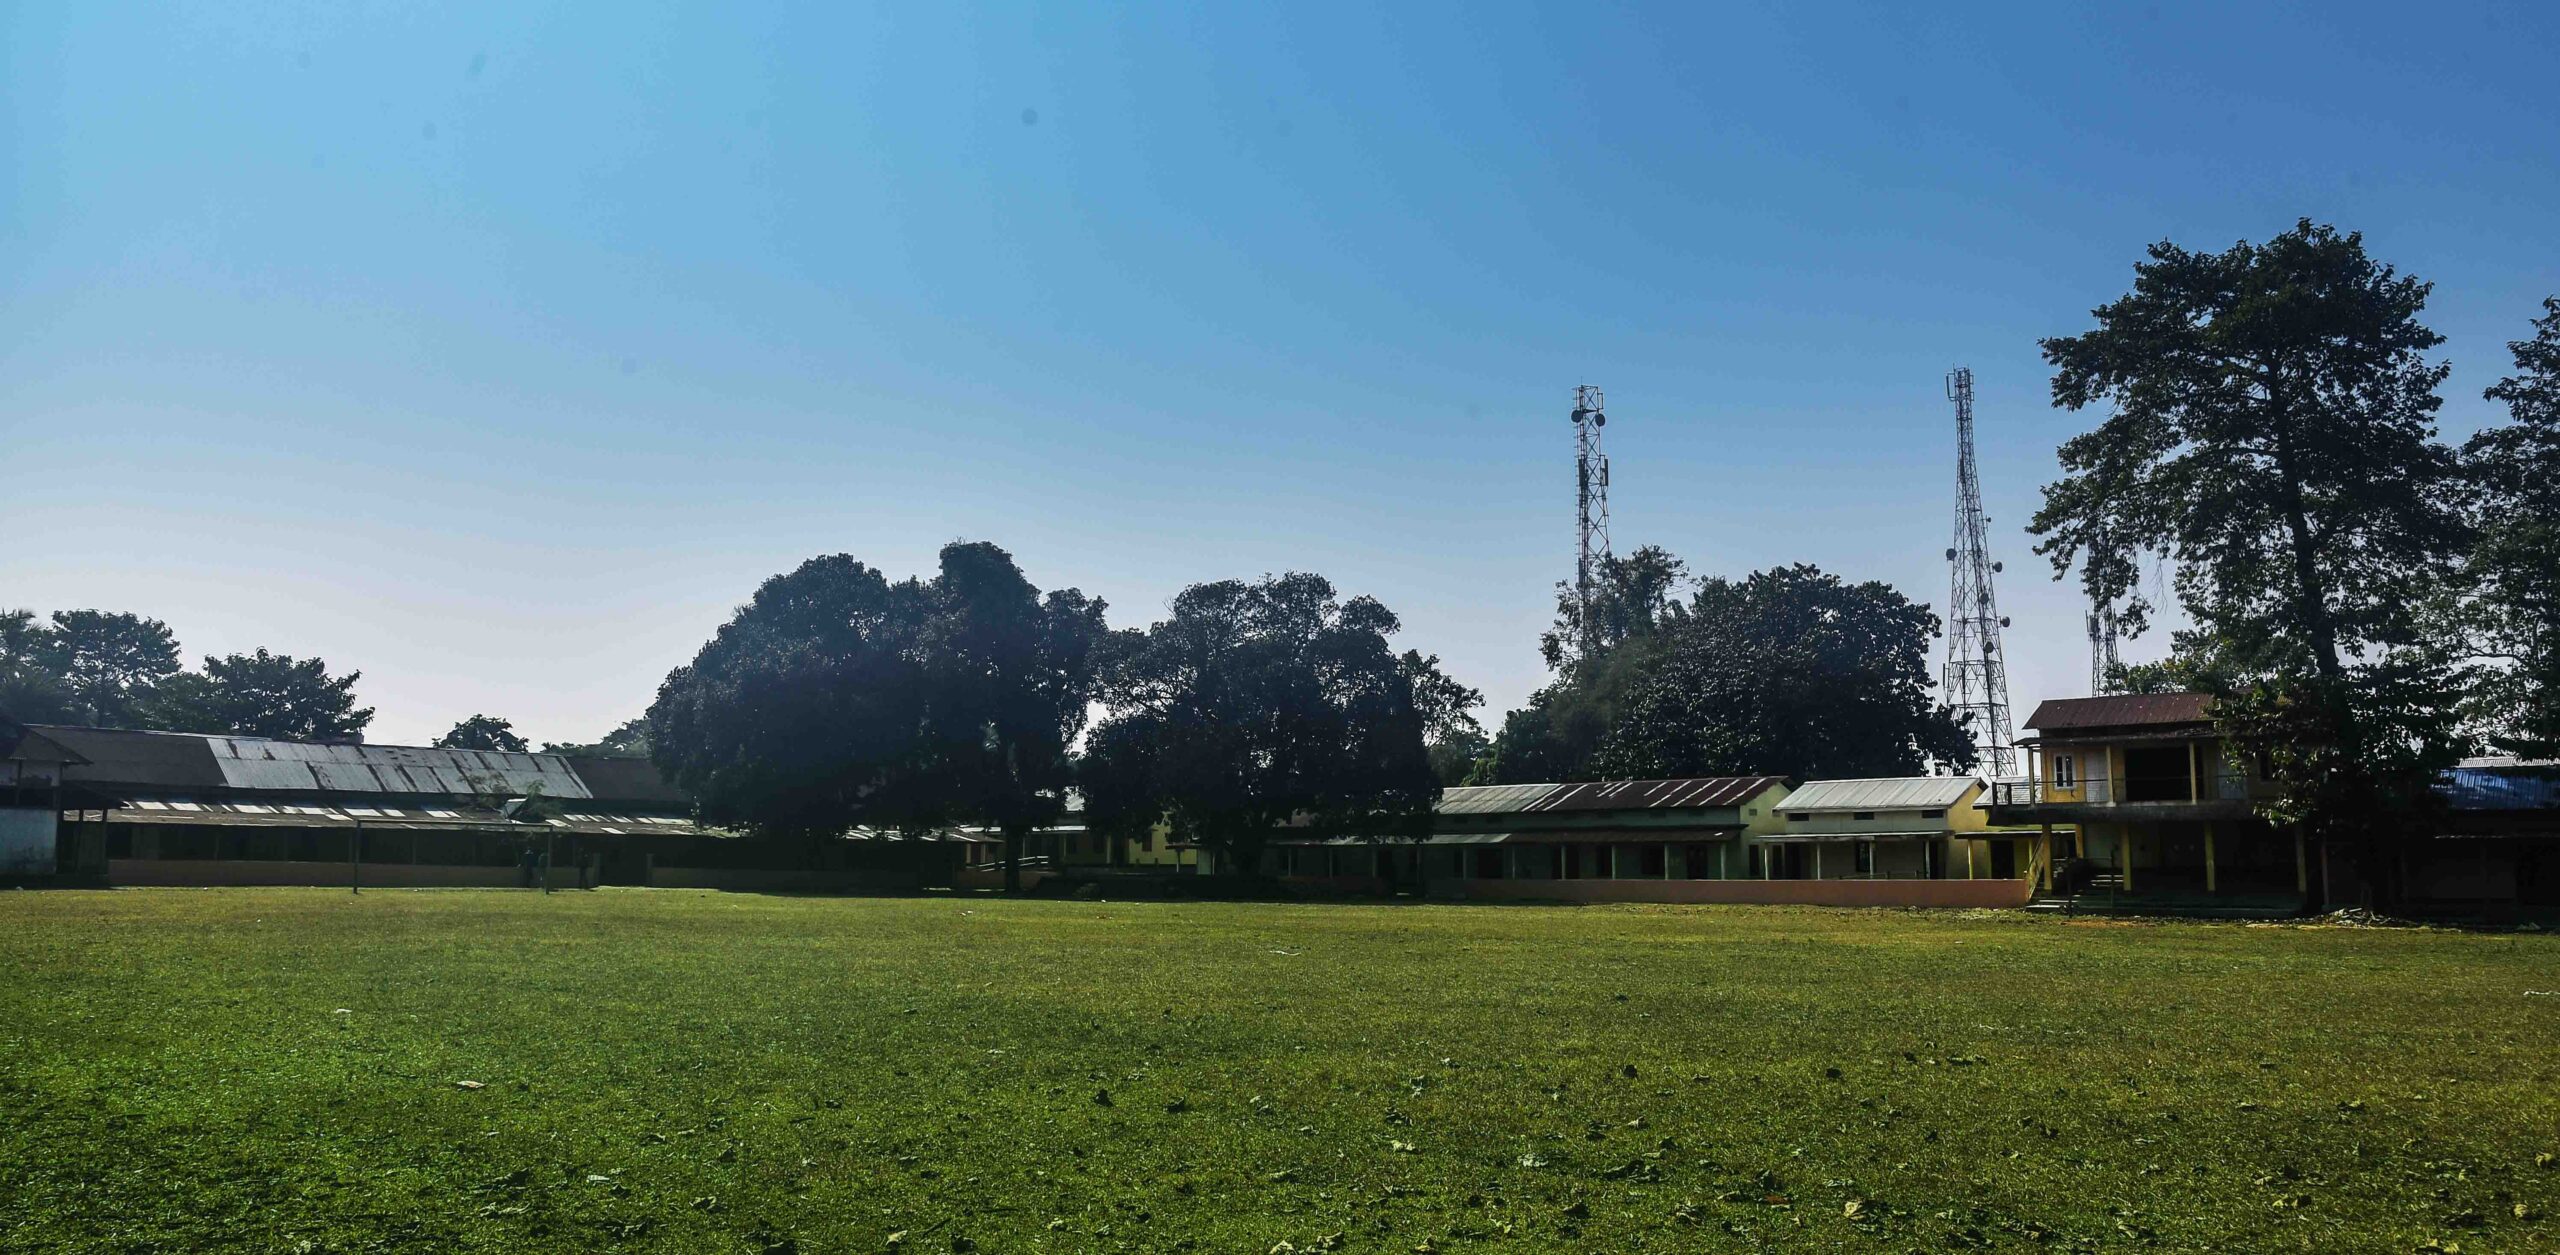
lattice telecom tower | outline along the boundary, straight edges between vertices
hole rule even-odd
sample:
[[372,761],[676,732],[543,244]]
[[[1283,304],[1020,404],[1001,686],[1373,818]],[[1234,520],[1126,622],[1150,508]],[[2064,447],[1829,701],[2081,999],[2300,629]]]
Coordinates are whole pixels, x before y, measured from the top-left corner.
[[1582,647],[1588,652],[1595,629],[1591,602],[1592,581],[1611,555],[1608,506],[1609,466],[1600,434],[1606,422],[1603,393],[1596,385],[1577,386],[1571,419],[1575,430],[1578,527],[1578,548],[1574,584]]
[[2091,672],[2090,691],[2092,696],[2106,694],[2109,675],[2118,665],[2118,625],[2112,602],[2094,606],[2087,618],[2091,655]]
[[1959,717],[1967,717],[1979,753],[1978,770],[1997,780],[2015,774],[2015,749],[2000,632],[2008,623],[1997,612],[1992,579],[2003,567],[1988,557],[1987,519],[1981,503],[1974,448],[1972,373],[1968,367],[1958,367],[1947,376],[1947,395],[1955,406],[1959,439],[1959,497],[1955,513],[1954,544],[1946,552],[1952,567],[1952,593],[1947,625],[1949,646],[1943,677],[1948,703]]

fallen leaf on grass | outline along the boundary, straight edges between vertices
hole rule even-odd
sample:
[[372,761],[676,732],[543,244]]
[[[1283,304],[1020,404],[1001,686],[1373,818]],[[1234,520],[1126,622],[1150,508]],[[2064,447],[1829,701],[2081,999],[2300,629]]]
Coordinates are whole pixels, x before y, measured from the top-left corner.
[[457,1088],[468,1091],[474,1091],[486,1089],[485,1083],[475,1080],[459,1080],[455,1082]]

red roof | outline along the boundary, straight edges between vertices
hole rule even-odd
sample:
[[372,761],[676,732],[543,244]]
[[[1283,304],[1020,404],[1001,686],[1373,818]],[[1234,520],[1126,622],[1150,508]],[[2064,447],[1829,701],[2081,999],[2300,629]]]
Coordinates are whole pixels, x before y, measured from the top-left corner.
[[2213,698],[2208,694],[2183,692],[2158,694],[2126,694],[2042,701],[2024,726],[2044,732],[2101,728],[2127,728],[2210,723]]

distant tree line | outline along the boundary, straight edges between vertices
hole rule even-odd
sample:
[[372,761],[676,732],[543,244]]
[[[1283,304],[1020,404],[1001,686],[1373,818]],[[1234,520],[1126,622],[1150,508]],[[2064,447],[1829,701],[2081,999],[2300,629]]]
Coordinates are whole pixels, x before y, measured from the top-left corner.
[[[90,609],[59,611],[41,619],[33,610],[0,610],[0,716],[30,723],[65,723],[109,728],[238,735],[311,742],[360,743],[376,711],[357,705],[354,690],[362,672],[331,674],[324,660],[276,654],[262,648],[243,654],[204,657],[200,670],[185,669],[178,640],[165,622],[132,613]],[[436,747],[525,753],[532,748],[507,719],[475,713],[433,741]],[[633,718],[592,743],[554,742],[543,745],[544,752],[603,757],[647,758],[649,749],[646,719]]]
[[375,712],[357,705],[353,692],[361,672],[331,675],[323,660],[271,653],[263,647],[249,653],[204,657],[200,670],[185,670],[176,637],[164,622],[135,614],[91,609],[56,611],[46,620],[24,609],[0,611],[0,713],[24,722],[58,722],[117,728],[222,733],[311,741],[358,742]]
[[933,579],[897,578],[846,555],[820,556],[766,582],[689,664],[669,674],[646,718],[652,757],[713,822],[813,846],[856,826],[913,834],[963,824],[999,832],[1012,885],[1026,837],[1061,820],[1071,787],[1082,787],[1086,825],[1112,837],[1164,830],[1251,867],[1261,845],[1284,827],[1311,834],[1391,835],[1425,830],[1438,791],[1431,746],[1471,734],[1478,694],[1444,675],[1436,658],[1389,645],[1400,624],[1373,598],[1341,599],[1326,580],[1306,573],[1195,585],[1174,598],[1167,617],[1143,630],[1111,630],[1102,601],[1073,588],[1041,592],[1001,547],[977,541],[944,547]]

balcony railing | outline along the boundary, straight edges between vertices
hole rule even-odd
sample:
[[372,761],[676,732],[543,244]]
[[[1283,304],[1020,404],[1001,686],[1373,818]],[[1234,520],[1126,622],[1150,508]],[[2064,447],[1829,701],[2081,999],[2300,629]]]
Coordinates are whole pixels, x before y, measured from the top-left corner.
[[2084,777],[2065,784],[2035,778],[1994,781],[1991,786],[1992,806],[2021,806],[2051,804],[2102,805],[2204,801],[2247,801],[2250,795],[2248,778],[2238,771],[2224,769],[2192,781],[2186,776]]

